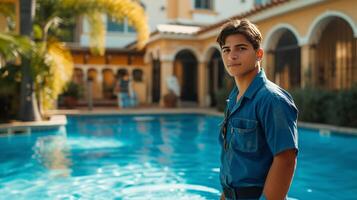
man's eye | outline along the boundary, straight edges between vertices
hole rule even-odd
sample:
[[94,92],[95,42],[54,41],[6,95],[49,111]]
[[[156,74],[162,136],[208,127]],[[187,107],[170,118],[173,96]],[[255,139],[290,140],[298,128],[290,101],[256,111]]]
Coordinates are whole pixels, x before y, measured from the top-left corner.
[[229,49],[223,49],[222,52],[225,53],[229,52]]
[[245,50],[247,49],[244,47],[240,47],[239,49],[240,51]]

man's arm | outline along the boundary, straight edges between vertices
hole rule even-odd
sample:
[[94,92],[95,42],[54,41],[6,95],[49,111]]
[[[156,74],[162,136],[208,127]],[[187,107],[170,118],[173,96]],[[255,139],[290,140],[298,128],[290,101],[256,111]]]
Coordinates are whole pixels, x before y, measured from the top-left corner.
[[296,149],[290,149],[279,153],[274,157],[273,162],[268,173],[263,192],[264,195],[267,200],[281,200],[285,199],[291,183],[295,169],[296,165]]

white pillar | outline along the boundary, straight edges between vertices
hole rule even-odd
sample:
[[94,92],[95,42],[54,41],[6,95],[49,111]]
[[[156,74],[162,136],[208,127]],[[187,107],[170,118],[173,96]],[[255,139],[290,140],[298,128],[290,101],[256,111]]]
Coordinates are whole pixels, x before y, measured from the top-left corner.
[[199,107],[203,107],[207,106],[206,104],[207,94],[208,96],[207,87],[208,89],[207,84],[206,78],[207,79],[206,73],[207,71],[206,67],[207,63],[202,61],[198,63],[198,103]]
[[301,46],[300,50],[301,52],[301,60],[300,64],[301,66],[300,70],[301,76],[301,82],[300,87],[304,88],[305,87],[312,83],[311,82],[310,77],[311,79],[310,58],[310,45],[308,44],[304,44],[306,45]]
[[103,70],[102,72],[101,68],[97,67],[96,69],[97,73],[97,85],[98,83],[97,87],[98,85],[97,90],[98,90],[97,93],[97,98],[102,99],[103,97],[103,92],[102,88],[103,84]]
[[162,60],[161,63],[161,82],[161,89],[160,106],[163,106],[163,97],[168,93],[168,89],[166,81],[166,77],[173,75],[173,61],[171,60]]

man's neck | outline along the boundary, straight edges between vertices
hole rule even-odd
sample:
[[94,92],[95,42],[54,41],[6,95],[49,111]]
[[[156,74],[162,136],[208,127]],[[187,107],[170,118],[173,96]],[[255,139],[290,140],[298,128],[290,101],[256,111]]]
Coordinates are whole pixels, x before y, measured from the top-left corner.
[[237,97],[237,101],[244,95],[245,91],[246,91],[253,80],[260,71],[261,70],[259,66],[258,65],[255,69],[242,76],[233,77],[235,78],[235,83],[238,89],[239,93]]

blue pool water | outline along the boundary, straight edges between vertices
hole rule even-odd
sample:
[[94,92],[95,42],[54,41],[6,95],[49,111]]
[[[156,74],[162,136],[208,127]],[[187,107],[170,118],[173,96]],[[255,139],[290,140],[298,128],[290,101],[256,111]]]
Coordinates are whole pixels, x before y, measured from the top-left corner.
[[[217,140],[218,124],[223,118],[203,115],[145,115],[141,116],[89,116],[69,117],[69,122],[64,130],[35,132],[30,135],[0,136],[0,199],[143,199],[185,199],[189,200],[218,199],[220,191],[219,178],[219,158],[220,150]],[[338,134],[320,134],[314,130],[300,129],[299,141],[300,149],[297,170],[289,194],[290,199],[337,200],[357,199],[357,137]]]

